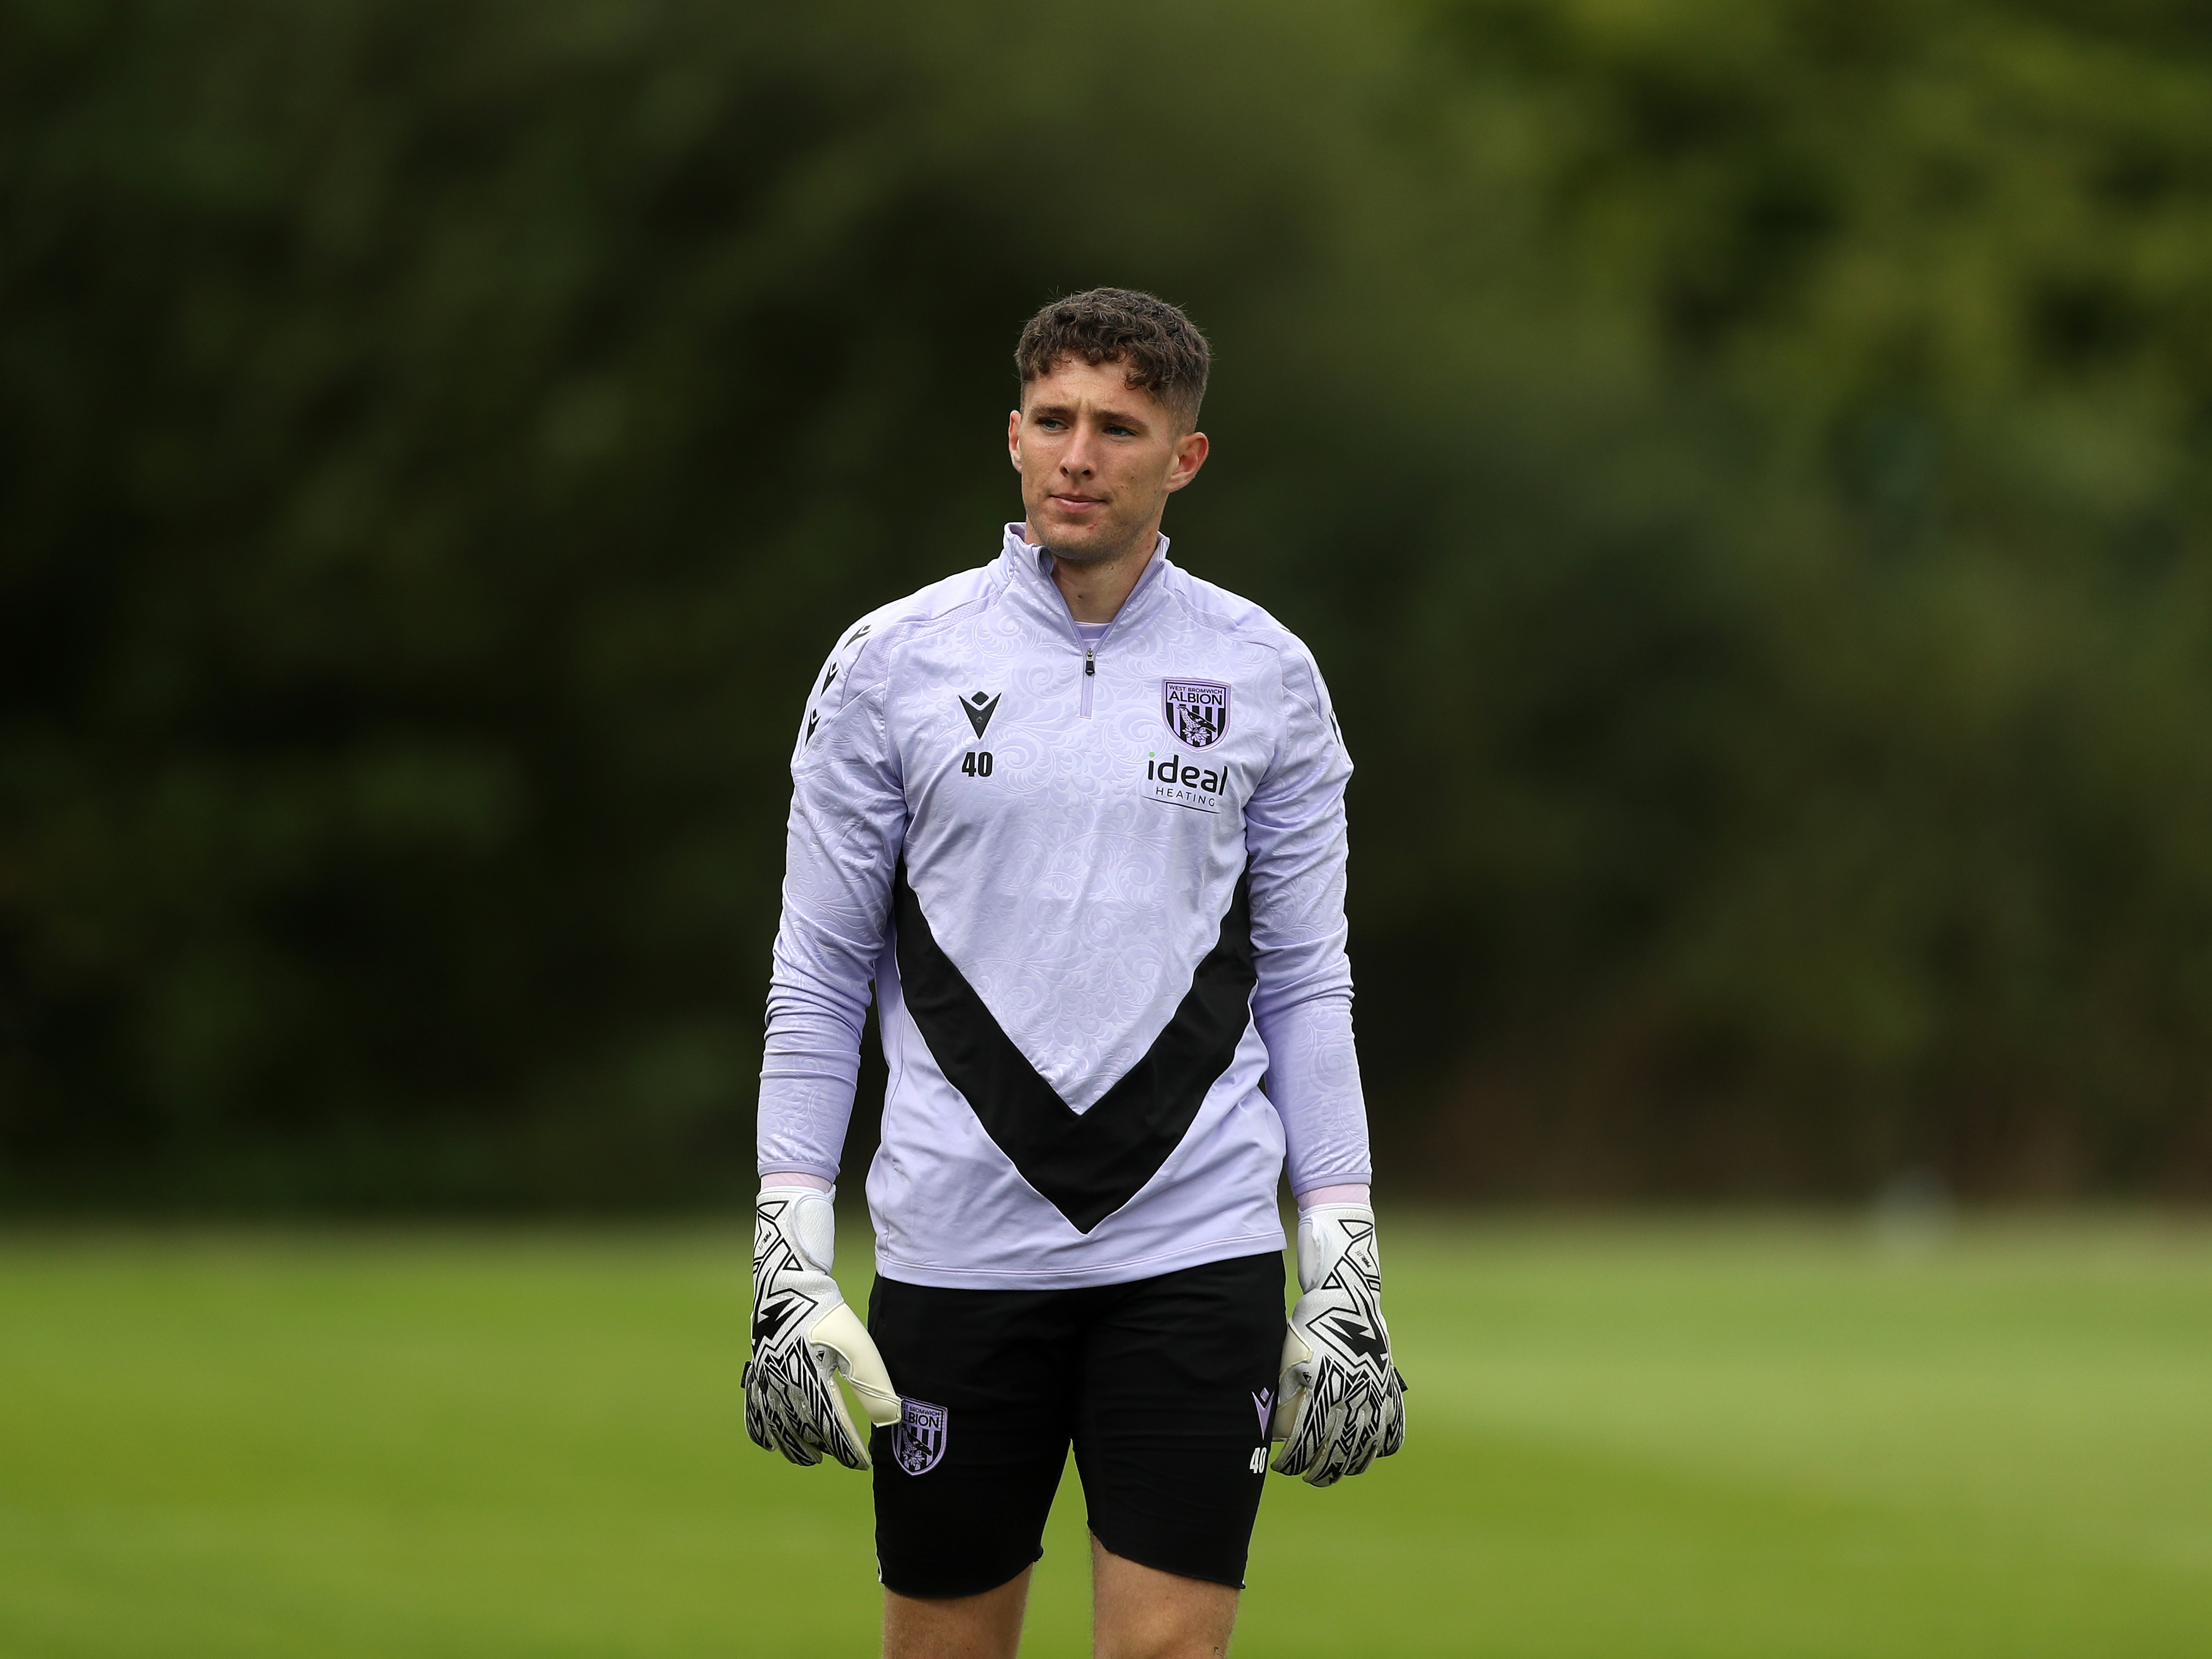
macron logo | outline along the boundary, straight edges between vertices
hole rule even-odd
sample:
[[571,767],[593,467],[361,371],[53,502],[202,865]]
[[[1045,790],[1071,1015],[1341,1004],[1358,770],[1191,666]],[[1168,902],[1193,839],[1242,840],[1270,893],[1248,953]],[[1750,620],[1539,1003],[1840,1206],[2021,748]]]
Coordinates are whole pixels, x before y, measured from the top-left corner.
[[967,716],[977,738],[983,737],[1000,701],[1000,696],[991,696],[987,699],[986,693],[978,690],[960,700],[961,709]]

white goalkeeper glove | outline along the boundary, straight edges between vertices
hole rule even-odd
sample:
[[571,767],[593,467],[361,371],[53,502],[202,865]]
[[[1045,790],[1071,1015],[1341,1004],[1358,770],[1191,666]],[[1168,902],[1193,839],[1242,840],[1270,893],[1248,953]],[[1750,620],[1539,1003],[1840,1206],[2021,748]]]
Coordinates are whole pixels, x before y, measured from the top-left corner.
[[1272,1433],[1285,1443],[1271,1466],[1279,1473],[1300,1475],[1319,1488],[1365,1471],[1376,1457],[1392,1455],[1402,1447],[1405,1431],[1403,1381],[1392,1362],[1381,1305],[1374,1210],[1364,1204],[1322,1204],[1302,1214],[1297,1231],[1297,1265],[1303,1293],[1291,1316]]
[[853,1389],[871,1423],[886,1426],[900,1419],[902,1407],[877,1347],[830,1277],[835,1249],[834,1194],[805,1188],[767,1188],[757,1199],[751,1326],[753,1353],[743,1371],[746,1430],[755,1443],[801,1465],[816,1465],[825,1452],[849,1468],[870,1468],[866,1441],[856,1429],[837,1389],[840,1376]]

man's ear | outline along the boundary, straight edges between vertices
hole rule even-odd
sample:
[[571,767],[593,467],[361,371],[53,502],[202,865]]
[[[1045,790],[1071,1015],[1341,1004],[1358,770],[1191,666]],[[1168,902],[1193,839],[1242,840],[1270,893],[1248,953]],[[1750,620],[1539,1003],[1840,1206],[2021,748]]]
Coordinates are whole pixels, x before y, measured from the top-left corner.
[[1018,408],[1010,413],[1007,433],[1008,448],[1011,462],[1018,472],[1021,467],[1019,441],[1023,411]]
[[1174,461],[1166,481],[1166,489],[1171,492],[1184,487],[1195,477],[1206,460],[1210,449],[1209,441],[1205,434],[1194,431],[1183,435],[1176,441]]

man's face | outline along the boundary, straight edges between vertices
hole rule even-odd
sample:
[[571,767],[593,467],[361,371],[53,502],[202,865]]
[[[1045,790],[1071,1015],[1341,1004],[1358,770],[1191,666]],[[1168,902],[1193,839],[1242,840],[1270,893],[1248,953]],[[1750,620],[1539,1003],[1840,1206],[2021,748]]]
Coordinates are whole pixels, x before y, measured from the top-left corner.
[[1182,432],[1166,408],[1149,392],[1127,386],[1124,364],[1110,362],[1094,366],[1065,357],[1054,370],[1025,387],[1023,407],[1009,415],[1009,452],[1019,474],[1030,537],[1065,560],[1080,563],[1113,557],[1141,544],[1148,550],[1169,494],[1188,483],[1203,463],[1208,445],[1203,434]]

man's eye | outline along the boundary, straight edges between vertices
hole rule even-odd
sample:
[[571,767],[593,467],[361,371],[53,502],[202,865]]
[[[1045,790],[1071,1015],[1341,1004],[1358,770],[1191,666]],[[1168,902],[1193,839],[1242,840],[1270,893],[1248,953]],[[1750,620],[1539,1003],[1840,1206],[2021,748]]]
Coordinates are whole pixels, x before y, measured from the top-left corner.
[[1135,435],[1133,428],[1117,424],[1110,424],[1105,428],[1109,434],[1114,435]]

